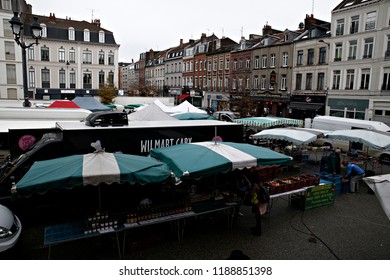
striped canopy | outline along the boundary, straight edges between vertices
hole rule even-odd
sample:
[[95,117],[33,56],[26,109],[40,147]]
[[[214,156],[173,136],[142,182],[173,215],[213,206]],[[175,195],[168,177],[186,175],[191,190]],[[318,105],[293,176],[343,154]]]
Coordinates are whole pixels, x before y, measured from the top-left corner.
[[193,178],[198,178],[219,173],[225,173],[237,169],[241,169],[267,165],[278,165],[290,162],[291,157],[275,152],[269,149],[256,146],[251,144],[227,142],[197,142],[199,143],[183,144],[163,148],[153,149],[150,153],[152,156],[164,162],[168,165],[178,178],[185,176],[190,176]]
[[35,162],[29,170],[16,185],[16,188],[12,191],[26,195],[34,193],[44,193],[49,190],[64,188],[71,188],[78,186],[92,185],[96,186],[102,183],[108,184],[119,183],[142,184],[163,182],[170,178],[171,172],[166,164],[160,162],[153,158],[119,153],[108,153],[101,151],[83,155],[75,155],[48,160]]
[[294,119],[277,117],[248,117],[250,118],[246,118],[234,119],[234,122],[240,123],[244,125],[251,126],[262,129],[273,127],[282,126],[295,126],[302,127],[303,125],[303,121]]

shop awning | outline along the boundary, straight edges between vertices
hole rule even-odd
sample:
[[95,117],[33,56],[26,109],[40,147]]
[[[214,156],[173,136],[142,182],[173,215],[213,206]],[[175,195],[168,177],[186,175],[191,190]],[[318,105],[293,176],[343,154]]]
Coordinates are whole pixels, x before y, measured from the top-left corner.
[[302,110],[311,110],[316,111],[320,109],[325,104],[313,103],[308,103],[294,102],[290,102],[289,107],[289,108],[293,109]]
[[191,96],[189,95],[191,94],[183,94],[179,96],[178,95],[177,99],[185,99]]

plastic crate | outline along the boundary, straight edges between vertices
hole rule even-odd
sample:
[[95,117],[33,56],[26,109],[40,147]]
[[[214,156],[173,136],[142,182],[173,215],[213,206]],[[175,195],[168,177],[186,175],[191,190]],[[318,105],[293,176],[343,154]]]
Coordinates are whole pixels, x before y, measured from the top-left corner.
[[325,178],[331,174],[327,172],[318,172],[320,173],[316,173],[315,176],[319,177],[321,179],[327,179]]
[[324,179],[331,182],[336,183],[336,184],[339,183],[341,184],[342,180],[343,177],[340,175],[328,174]]

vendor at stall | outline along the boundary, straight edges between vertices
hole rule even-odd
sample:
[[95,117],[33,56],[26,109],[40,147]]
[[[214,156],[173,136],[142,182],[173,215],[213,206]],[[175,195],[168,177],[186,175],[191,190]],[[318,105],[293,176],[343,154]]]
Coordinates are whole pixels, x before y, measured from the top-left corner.
[[345,161],[342,161],[342,165],[347,168],[347,171],[342,180],[343,183],[346,183],[349,179],[350,183],[350,193],[354,193],[359,191],[358,181],[365,177],[365,171],[359,166],[357,164]]

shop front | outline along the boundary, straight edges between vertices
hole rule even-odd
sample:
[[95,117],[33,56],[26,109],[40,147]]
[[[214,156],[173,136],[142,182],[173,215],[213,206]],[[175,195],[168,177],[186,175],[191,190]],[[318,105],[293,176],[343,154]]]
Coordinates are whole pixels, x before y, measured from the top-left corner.
[[328,98],[327,105],[329,108],[329,115],[331,116],[344,117],[353,119],[357,119],[366,120],[366,112],[369,108],[369,99],[356,99],[334,98]]
[[264,116],[271,115],[281,117],[289,117],[288,105],[290,102],[290,96],[287,94],[279,94],[263,93],[261,94],[251,94],[251,100],[257,103],[257,108],[258,116]]
[[313,118],[317,115],[324,115],[325,113],[326,96],[310,95],[294,95],[291,97],[291,101],[289,105],[289,111],[290,117],[297,119]]

